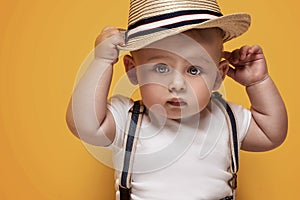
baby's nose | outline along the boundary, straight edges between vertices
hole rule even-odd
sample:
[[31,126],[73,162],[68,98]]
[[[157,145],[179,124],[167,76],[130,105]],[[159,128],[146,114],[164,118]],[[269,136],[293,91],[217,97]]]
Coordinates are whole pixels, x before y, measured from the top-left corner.
[[184,77],[179,73],[175,73],[174,77],[173,75],[171,82],[170,80],[169,88],[168,86],[170,92],[180,92],[185,90],[186,88],[186,82]]

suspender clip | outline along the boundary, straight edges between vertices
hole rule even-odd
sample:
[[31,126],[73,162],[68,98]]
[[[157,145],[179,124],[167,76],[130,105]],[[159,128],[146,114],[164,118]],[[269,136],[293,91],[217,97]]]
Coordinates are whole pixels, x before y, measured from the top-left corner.
[[232,177],[228,182],[229,186],[233,189],[231,190],[235,190],[237,187],[237,175],[238,174],[234,173],[233,172]]

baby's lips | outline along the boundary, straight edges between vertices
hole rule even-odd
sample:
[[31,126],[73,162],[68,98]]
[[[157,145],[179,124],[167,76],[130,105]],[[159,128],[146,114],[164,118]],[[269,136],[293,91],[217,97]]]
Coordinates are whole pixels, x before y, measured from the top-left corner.
[[167,103],[172,105],[175,106],[185,106],[187,103],[183,100],[179,98],[172,98],[172,99],[167,102]]

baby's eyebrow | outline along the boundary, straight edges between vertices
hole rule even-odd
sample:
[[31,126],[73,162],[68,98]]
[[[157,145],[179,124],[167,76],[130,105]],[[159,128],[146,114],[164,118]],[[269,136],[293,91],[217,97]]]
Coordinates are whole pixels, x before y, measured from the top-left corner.
[[204,56],[198,56],[200,57],[195,57],[185,58],[186,61],[195,66],[204,66],[209,65],[214,62],[211,60],[213,59],[210,59]]
[[208,57],[201,57],[200,61],[201,59],[201,63],[205,64],[209,64],[214,62],[212,60],[207,58]]
[[[197,55],[199,56],[193,56],[185,58],[183,56],[182,59],[183,59],[188,63],[193,66],[201,67],[202,70],[204,70],[206,66],[212,66],[210,65],[215,63],[212,60],[212,59],[205,57],[207,56],[199,55],[201,56]],[[147,63],[156,63],[156,61],[163,61],[167,62],[172,60],[171,58],[166,55],[160,54],[152,54],[154,55],[150,55],[146,60]]]

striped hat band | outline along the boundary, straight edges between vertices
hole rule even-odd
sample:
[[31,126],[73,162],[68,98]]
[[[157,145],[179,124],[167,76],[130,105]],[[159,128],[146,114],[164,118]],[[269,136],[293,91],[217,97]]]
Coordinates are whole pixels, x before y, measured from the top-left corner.
[[171,29],[187,25],[198,24],[204,22],[208,20],[215,19],[224,15],[221,15],[223,14],[212,11],[204,10],[183,10],[185,11],[180,11],[172,13],[167,13],[162,15],[156,16],[149,18],[143,19],[129,26],[126,35],[125,39],[127,41],[136,37],[153,33],[166,29]]
[[127,50],[131,51],[139,49],[159,40],[175,34],[177,34],[191,29],[218,28],[222,29],[224,33],[224,42],[225,42],[242,34],[248,30],[251,20],[249,15],[244,13],[239,13],[227,15],[223,15],[216,0],[131,0],[130,5],[128,28],[125,34],[125,45],[119,48],[123,50]]

